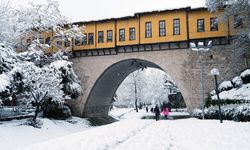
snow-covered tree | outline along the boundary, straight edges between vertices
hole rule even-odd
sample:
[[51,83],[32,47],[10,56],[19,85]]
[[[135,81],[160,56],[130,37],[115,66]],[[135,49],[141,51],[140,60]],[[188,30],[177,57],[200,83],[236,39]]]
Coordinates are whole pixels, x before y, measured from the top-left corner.
[[234,37],[234,44],[236,44],[238,50],[249,50],[250,46],[250,4],[249,0],[206,0],[206,3],[210,11],[213,12],[217,11],[220,9],[224,9],[224,10],[222,18],[223,18],[222,21],[225,21],[232,20],[233,26],[237,31],[237,33]]
[[148,68],[141,71],[142,70],[134,71],[136,72],[130,74],[122,83],[117,90],[116,94],[117,96],[116,100],[114,104],[116,106],[125,106],[129,107],[134,106],[136,107],[135,103],[137,98],[138,103],[143,103],[147,105],[151,104],[162,103],[164,102],[162,101],[168,101],[168,97],[169,89],[165,88],[165,83],[166,79],[169,79],[169,75],[168,77],[163,71],[155,69]]
[[10,20],[11,17],[12,19],[12,15],[13,11],[11,7],[10,6],[9,2],[5,3],[6,2],[1,2],[0,5],[0,43],[4,43],[6,44],[11,42],[13,37],[13,33],[14,33],[12,29],[12,24]]
[[21,94],[25,97],[22,98],[25,102],[27,105],[32,104],[35,108],[36,106],[35,114],[33,120],[35,122],[40,109],[41,104],[45,101],[43,100],[49,99],[49,98],[58,103],[63,103],[64,101],[63,95],[64,95],[60,84],[62,79],[60,77],[58,73],[54,70],[48,67],[44,67],[42,68],[36,67],[33,63],[29,62],[25,63],[23,63],[19,65],[17,64],[10,73],[14,74],[18,73],[21,74],[21,80],[23,84],[25,91]]
[[70,98],[68,99],[77,98],[82,92],[82,88],[81,90],[80,82],[78,78],[74,72],[73,67],[73,63],[65,60],[58,60],[53,62],[48,66],[52,69],[56,70],[58,75],[60,75],[61,80],[60,84],[62,87],[63,92],[64,90],[65,96],[66,97]]
[[[81,93],[81,89],[80,82],[74,72],[71,62],[66,61],[68,57],[59,52],[50,56],[44,54],[43,50],[48,48],[51,46],[40,42],[39,39],[44,32],[53,32],[54,35],[50,42],[57,36],[72,38],[76,36],[81,36],[82,28],[75,25],[67,24],[65,17],[61,15],[58,6],[58,2],[49,0],[47,0],[47,3],[43,4],[38,4],[30,3],[28,7],[24,8],[14,9],[7,3],[0,5],[0,80],[4,83],[0,87],[0,102],[8,100],[15,100],[19,106],[25,106],[32,104],[36,107],[35,116],[33,119],[35,121],[41,106],[44,102],[48,101],[56,103],[56,107],[63,105],[64,100],[69,100],[78,97]],[[26,45],[25,44],[27,38],[32,38],[31,44],[27,48],[25,52],[18,54],[13,50],[14,46]],[[49,106],[45,109],[48,113]]]
[[[41,38],[45,32],[49,33],[53,33],[53,36],[49,39],[48,43],[52,43],[57,37],[61,37],[60,39],[64,41],[66,37],[67,38],[71,39],[77,36],[83,36],[82,33],[85,27],[79,27],[76,25],[72,25],[68,22],[66,17],[62,16],[59,10],[59,4],[57,1],[47,0],[47,3],[41,4],[33,3],[29,3],[28,7],[22,8],[14,9],[7,3],[0,3],[0,42],[5,43],[13,47],[16,46],[20,47],[24,47],[28,46],[27,42],[27,38],[34,40]],[[48,48],[48,44],[47,47],[42,48]]]
[[117,90],[117,93],[114,95],[117,95],[116,101],[113,103],[117,106],[131,107],[135,107],[138,112],[138,102],[140,102],[142,101],[142,97],[141,93],[142,89],[145,85],[143,84],[145,84],[142,72],[141,70],[137,70],[129,75],[122,83]]
[[11,70],[16,62],[18,61],[17,55],[13,49],[9,47],[6,47],[5,44],[1,43],[0,44],[0,74],[4,72],[7,72]]

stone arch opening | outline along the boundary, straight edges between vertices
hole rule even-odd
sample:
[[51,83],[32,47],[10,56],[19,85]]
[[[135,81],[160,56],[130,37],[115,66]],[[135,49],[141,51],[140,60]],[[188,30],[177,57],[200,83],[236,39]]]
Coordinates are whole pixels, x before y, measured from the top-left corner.
[[131,73],[139,69],[146,68],[148,67],[163,70],[161,71],[167,72],[158,65],[152,62],[146,60],[138,59],[127,59],[118,62],[112,65],[105,70],[99,77],[91,90],[86,102],[83,113],[84,116],[87,117],[93,118],[98,117],[108,117],[108,115],[112,99],[117,89],[124,79]]

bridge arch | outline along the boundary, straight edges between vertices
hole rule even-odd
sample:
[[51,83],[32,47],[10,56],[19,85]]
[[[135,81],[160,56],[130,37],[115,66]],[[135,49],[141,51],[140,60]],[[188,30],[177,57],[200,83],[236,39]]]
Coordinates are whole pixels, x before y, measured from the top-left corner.
[[117,62],[106,69],[100,76],[95,83],[87,99],[87,101],[84,108],[83,115],[87,117],[107,117],[110,107],[112,99],[115,93],[119,86],[126,77],[131,73],[139,69],[143,69],[148,67],[153,68],[159,69],[165,72],[167,71],[163,70],[160,66],[153,62],[141,59],[135,58],[130,58],[132,59],[128,59]]

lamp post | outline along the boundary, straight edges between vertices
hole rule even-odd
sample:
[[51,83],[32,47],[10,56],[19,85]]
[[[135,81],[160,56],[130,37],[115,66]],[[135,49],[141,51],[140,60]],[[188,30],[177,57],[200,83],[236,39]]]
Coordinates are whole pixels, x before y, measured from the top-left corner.
[[205,42],[198,42],[198,46],[196,46],[196,44],[191,42],[190,45],[191,50],[194,51],[198,52],[199,56],[199,62],[201,70],[200,77],[200,88],[201,86],[200,95],[200,99],[202,106],[202,118],[204,119],[204,92],[204,65],[203,61],[202,52],[206,52],[210,50],[212,47],[212,43],[211,39],[208,43],[208,44],[205,48],[204,43]]
[[215,79],[215,89],[217,97],[218,104],[219,108],[219,113],[220,123],[223,123],[221,112],[220,100],[219,95],[218,86],[217,77],[219,74],[219,70],[215,68],[214,67],[211,71],[211,75],[214,75]]

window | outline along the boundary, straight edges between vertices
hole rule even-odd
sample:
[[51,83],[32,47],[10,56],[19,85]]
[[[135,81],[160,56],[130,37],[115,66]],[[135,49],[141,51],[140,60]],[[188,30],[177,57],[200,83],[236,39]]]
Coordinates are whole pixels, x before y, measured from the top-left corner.
[[81,42],[80,43],[81,37],[80,36],[76,36],[75,39],[75,44],[76,46],[80,46]]
[[205,31],[204,24],[204,19],[198,19],[197,22],[197,32],[204,32]]
[[70,41],[69,37],[65,36],[64,41],[64,45],[65,47],[69,47],[70,45]]
[[107,33],[107,42],[112,42],[112,39],[113,35],[112,30],[108,30]]
[[166,31],[165,20],[161,20],[160,22],[159,20],[159,36],[161,37],[162,36],[166,36]]
[[129,31],[129,40],[135,40],[135,28],[130,28]]
[[145,37],[148,38],[152,37],[152,26],[151,22],[146,22],[145,25]]
[[87,37],[85,33],[82,37],[82,45],[86,45],[87,43]]
[[89,45],[93,45],[94,43],[94,34],[92,33],[88,33],[88,43]]
[[40,44],[44,44],[44,38],[39,38],[39,40]]
[[238,15],[234,15],[234,28],[242,27],[243,23],[243,18],[242,17]]
[[104,41],[104,36],[103,31],[98,31],[98,43],[103,43]]
[[27,39],[26,41],[27,43],[31,43],[31,39]]
[[46,44],[50,45],[51,41],[50,37],[47,37],[45,40],[45,44]]
[[63,41],[60,40],[56,41],[56,44],[57,48],[61,48],[62,46],[62,42]]
[[180,35],[180,19],[174,19],[173,26],[173,35]]
[[125,29],[120,29],[119,32],[119,41],[125,41]]
[[218,18],[210,18],[210,30],[213,31],[218,31]]

